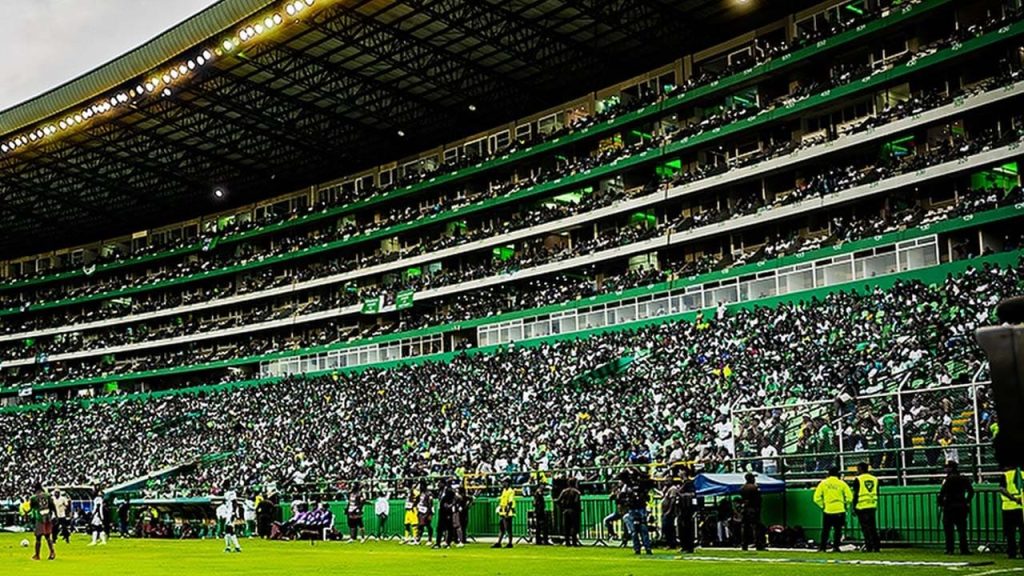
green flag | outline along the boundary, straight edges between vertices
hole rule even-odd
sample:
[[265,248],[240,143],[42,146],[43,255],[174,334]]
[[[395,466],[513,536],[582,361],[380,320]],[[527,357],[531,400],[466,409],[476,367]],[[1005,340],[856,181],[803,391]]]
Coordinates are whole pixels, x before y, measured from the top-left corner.
[[410,308],[413,306],[414,300],[414,295],[415,291],[411,289],[400,292],[396,294],[396,310],[400,310]]
[[375,314],[379,313],[381,307],[382,301],[382,297],[379,296],[374,298],[364,300],[361,312],[364,314]]

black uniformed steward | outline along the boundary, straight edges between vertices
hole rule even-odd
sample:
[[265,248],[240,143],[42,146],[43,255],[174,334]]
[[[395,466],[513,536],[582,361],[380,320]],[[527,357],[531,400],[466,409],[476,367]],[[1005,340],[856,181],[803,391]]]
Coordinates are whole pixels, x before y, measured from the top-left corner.
[[969,479],[961,475],[955,462],[949,462],[946,466],[947,475],[943,482],[938,498],[938,503],[943,515],[943,526],[945,533],[946,554],[954,554],[954,528],[959,534],[960,553],[966,555],[970,554],[967,530],[967,521],[974,492],[973,486]]
[[740,489],[740,494],[742,505],[741,543],[744,551],[748,550],[749,543],[753,540],[756,550],[766,550],[765,531],[761,521],[762,497],[760,489],[756,483],[756,478],[754,474],[748,473],[745,478],[746,482]]
[[688,467],[684,473],[684,479],[677,495],[678,500],[675,507],[678,518],[677,528],[678,538],[682,553],[693,553],[695,549],[695,537],[696,491],[694,480],[694,471]]
[[549,532],[546,505],[545,488],[544,484],[538,483],[533,492],[534,532],[535,544],[540,545],[549,545]]

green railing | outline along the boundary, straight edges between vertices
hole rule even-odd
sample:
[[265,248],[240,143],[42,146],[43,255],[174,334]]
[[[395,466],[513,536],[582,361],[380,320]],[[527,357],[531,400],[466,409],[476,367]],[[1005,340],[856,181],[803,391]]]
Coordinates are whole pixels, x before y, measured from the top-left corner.
[[[577,132],[468,168],[441,175],[423,182],[361,201],[224,237],[220,243],[239,242],[250,238],[339,216],[384,202],[433,189],[446,184],[565,147],[583,140],[618,130],[635,123],[653,119],[667,112],[706,97],[721,95],[740,85],[787,68],[814,57],[819,57],[835,49],[858,42],[891,27],[908,21],[952,2],[952,0],[930,0],[852,29],[804,48],[720,80]],[[98,266],[96,272],[102,272],[147,263],[174,256],[199,252],[202,248],[201,242],[167,251]],[[73,270],[38,278],[0,284],[0,291],[84,276],[83,270]]]

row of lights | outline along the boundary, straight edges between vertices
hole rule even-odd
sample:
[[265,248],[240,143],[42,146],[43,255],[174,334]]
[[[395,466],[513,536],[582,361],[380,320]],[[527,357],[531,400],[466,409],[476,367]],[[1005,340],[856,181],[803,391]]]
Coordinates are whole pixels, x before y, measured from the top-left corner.
[[[225,52],[229,52],[241,45],[250,41],[282,24],[284,20],[280,13],[275,13],[242,28],[236,36],[223,40],[221,47]],[[291,0],[285,6],[285,12],[290,16],[296,16],[308,7],[312,7],[316,0]]]
[[[0,152],[9,153],[62,131],[68,130],[96,116],[105,114],[144,95],[158,93],[166,98],[172,94],[170,86],[180,79],[187,77],[222,53],[219,49],[204,49],[200,54],[141,81],[134,88],[117,93],[88,107],[71,114],[53,123],[52,121],[29,132],[0,143]],[[222,47],[225,53],[229,51],[284,23],[284,19],[280,13],[274,13],[261,20],[240,29],[236,36],[223,40]],[[316,0],[289,0],[284,7],[284,11],[290,16],[296,16],[308,7],[312,7]]]

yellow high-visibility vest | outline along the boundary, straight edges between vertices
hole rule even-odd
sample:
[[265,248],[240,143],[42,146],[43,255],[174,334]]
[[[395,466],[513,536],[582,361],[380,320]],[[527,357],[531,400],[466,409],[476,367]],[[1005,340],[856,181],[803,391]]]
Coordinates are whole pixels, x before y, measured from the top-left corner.
[[846,483],[840,479],[835,477],[828,477],[819,484],[816,489],[814,495],[814,502],[827,514],[841,514],[846,512],[847,506],[853,499],[852,491]]
[[1018,511],[1023,508],[1020,502],[1021,490],[1018,484],[1018,475],[1017,470],[1009,470],[1004,473],[1006,482],[1006,489],[1015,499],[1008,498],[1004,495],[1000,494],[1001,498],[1003,511]]
[[878,479],[870,474],[866,473],[858,476],[858,489],[856,510],[860,510],[877,508],[878,502]]
[[500,495],[499,505],[497,511],[498,515],[504,517],[514,517],[516,504],[515,499],[515,490],[511,488],[505,488]]

